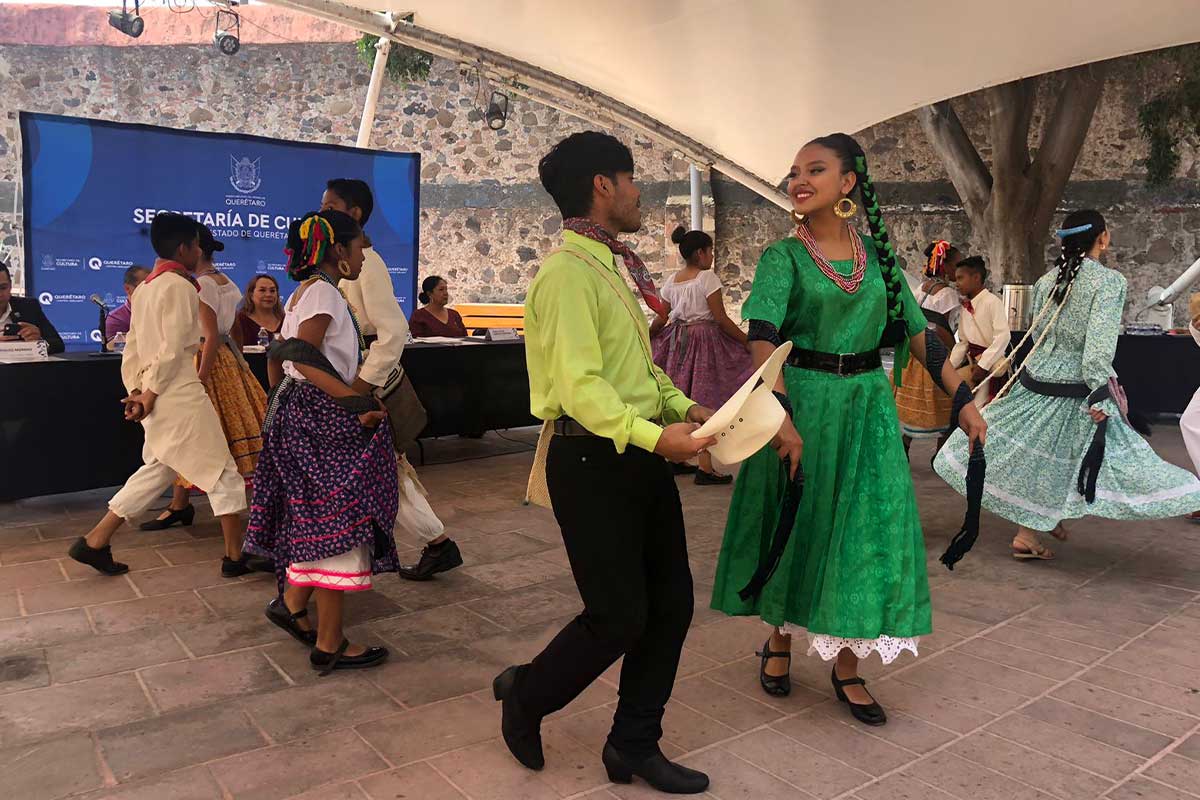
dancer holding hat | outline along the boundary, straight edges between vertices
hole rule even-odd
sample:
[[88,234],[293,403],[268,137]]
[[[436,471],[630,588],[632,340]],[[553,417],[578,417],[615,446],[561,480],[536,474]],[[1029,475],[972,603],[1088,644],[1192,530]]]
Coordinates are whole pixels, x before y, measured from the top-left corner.
[[[988,472],[982,495],[982,507],[1018,525],[1011,547],[1017,560],[1049,560],[1055,556],[1038,537],[1039,530],[1066,539],[1062,521],[1087,515],[1115,519],[1153,519],[1183,515],[1200,509],[1200,482],[1193,474],[1163,461],[1126,421],[1123,397],[1112,365],[1125,304],[1126,278],[1098,262],[1112,240],[1103,216],[1092,209],[1068,214],[1057,234],[1062,246],[1053,268],[1033,286],[1033,321],[1025,338],[1035,343],[1017,372],[982,413],[995,434],[988,455]],[[967,443],[955,433],[935,460],[935,469],[957,492],[966,493]]]
[[[936,337],[925,335],[926,318],[898,267],[860,145],[844,133],[810,141],[797,154],[787,182],[797,234],[768,247],[759,261],[751,294],[744,306],[755,364],[763,364],[782,341],[794,344],[776,390],[789,415],[772,444],[788,468],[766,447],[746,460],[736,483],[716,574],[712,606],[731,615],[756,615],[774,628],[761,653],[760,683],[774,697],[788,694],[792,634],[806,634],[810,652],[836,662],[831,678],[838,696],[864,724],[882,725],[887,717],[858,676],[858,661],[876,650],[887,664],[906,648],[916,655],[918,638],[932,630],[924,542],[889,378],[882,368],[879,348],[894,346],[901,385],[910,350],[954,400],[959,422],[972,440],[982,442],[986,428],[965,384],[948,363],[946,346]],[[790,527],[779,498],[791,497],[789,475],[802,466],[806,482]],[[871,242],[865,242],[850,221],[858,208],[851,195],[859,196],[870,225]]]
[[526,302],[526,345],[532,413],[546,421],[530,479],[530,500],[553,507],[584,607],[530,663],[511,667],[494,679],[494,697],[502,703],[502,736],[516,760],[532,770],[545,766],[540,730],[542,718],[564,708],[621,657],[620,696],[601,759],[611,780],[628,784],[635,776],[666,793],[699,793],[708,789],[707,775],[668,761],[660,749],[662,721],[693,612],[693,591],[681,504],[669,463],[692,459],[713,441],[691,435],[712,413],[691,401],[654,365],[645,314],[625,281],[632,276],[644,301],[657,313],[664,305],[640,257],[615,236],[641,229],[640,192],[633,180],[634,163],[630,150],[613,136],[585,131],[562,140],[539,163],[539,178],[563,214],[563,246],[548,256],[531,285]]

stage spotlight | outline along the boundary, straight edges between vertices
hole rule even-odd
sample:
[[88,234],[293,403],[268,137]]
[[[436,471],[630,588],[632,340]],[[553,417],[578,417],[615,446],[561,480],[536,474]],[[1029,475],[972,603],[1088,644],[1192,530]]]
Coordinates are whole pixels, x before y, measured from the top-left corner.
[[110,26],[133,38],[137,38],[143,33],[145,25],[144,21],[140,16],[139,0],[134,0],[134,13],[130,14],[127,8],[127,0],[123,0],[122,11],[113,10],[109,12],[108,19]]
[[507,95],[497,91],[493,91],[488,108],[485,114],[485,119],[489,128],[497,131],[503,129],[505,126],[509,109],[509,99]]
[[218,10],[216,16],[216,28],[214,34],[214,43],[222,54],[229,56],[236,54],[240,48],[240,17],[236,12],[228,10]]

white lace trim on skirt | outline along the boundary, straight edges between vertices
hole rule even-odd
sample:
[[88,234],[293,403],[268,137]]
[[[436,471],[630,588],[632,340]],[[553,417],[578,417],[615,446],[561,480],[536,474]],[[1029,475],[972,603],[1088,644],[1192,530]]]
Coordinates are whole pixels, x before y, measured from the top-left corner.
[[802,626],[786,623],[779,629],[786,635],[801,635],[806,636],[809,644],[807,655],[817,654],[825,661],[833,660],[842,649],[849,649],[860,659],[866,659],[873,650],[878,653],[882,662],[888,664],[895,660],[904,649],[910,651],[914,657],[919,656],[918,649],[919,637],[897,637],[882,635],[875,639],[849,638],[812,633]]

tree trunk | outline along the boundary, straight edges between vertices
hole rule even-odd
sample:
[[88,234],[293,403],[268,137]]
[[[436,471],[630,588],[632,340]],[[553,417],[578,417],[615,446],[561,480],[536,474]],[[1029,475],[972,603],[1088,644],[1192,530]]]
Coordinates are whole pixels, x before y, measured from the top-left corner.
[[989,112],[989,131],[994,159],[989,171],[948,100],[921,108],[916,113],[928,140],[942,160],[975,232],[988,252],[993,287],[1006,283],[1032,283],[1046,271],[1044,256],[1049,228],[1088,131],[1103,88],[1107,67],[1103,62],[1063,71],[1054,104],[1045,112],[1037,157],[1030,161],[1028,142],[1039,78],[1029,78],[984,90]]

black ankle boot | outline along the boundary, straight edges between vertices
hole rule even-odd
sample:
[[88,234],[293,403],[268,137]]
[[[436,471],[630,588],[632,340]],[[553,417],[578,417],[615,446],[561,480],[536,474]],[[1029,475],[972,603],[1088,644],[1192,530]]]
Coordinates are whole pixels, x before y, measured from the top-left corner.
[[517,702],[514,687],[519,667],[511,666],[493,680],[493,693],[496,700],[502,702],[502,734],[507,747],[520,764],[532,770],[542,770],[545,763],[540,732],[540,718],[531,721],[522,711]]
[[602,760],[610,780],[614,783],[629,784],[635,775],[646,782],[653,788],[661,792],[675,794],[697,794],[706,791],[709,785],[709,777],[705,774],[670,761],[660,752],[639,761],[623,756],[610,742],[606,742],[602,756]]

